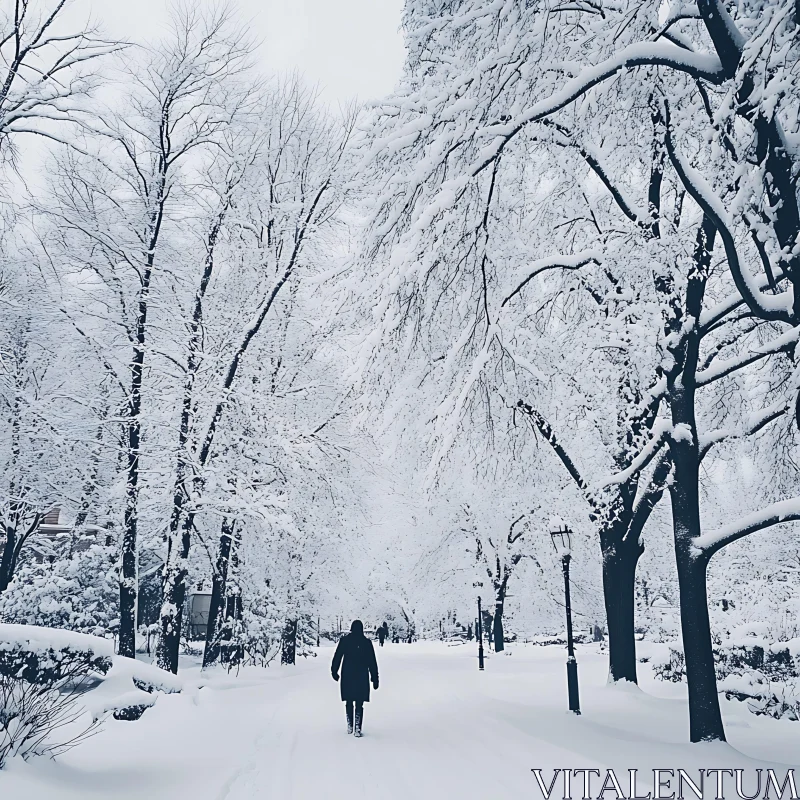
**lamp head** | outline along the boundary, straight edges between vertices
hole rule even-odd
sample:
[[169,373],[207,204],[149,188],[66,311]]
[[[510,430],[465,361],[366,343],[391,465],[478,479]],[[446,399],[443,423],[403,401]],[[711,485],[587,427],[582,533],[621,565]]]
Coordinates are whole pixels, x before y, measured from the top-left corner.
[[571,555],[571,541],[572,531],[565,525],[559,525],[556,529],[551,531],[550,535],[555,551],[560,558]]

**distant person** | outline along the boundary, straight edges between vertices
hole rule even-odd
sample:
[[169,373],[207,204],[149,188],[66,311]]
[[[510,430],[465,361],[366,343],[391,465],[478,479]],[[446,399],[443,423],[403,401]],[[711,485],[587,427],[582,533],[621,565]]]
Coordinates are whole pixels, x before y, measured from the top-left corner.
[[340,639],[333,658],[331,669],[333,680],[340,681],[339,669],[341,665],[341,699],[345,702],[348,734],[353,733],[357,737],[362,737],[363,711],[363,703],[369,701],[370,693],[370,678],[374,689],[378,690],[379,680],[377,662],[372,642],[363,635],[363,623],[359,620],[354,620],[351,625],[350,632]]
[[384,623],[378,628],[377,633],[379,641],[380,646],[383,647],[385,641],[389,635],[388,623],[385,620]]

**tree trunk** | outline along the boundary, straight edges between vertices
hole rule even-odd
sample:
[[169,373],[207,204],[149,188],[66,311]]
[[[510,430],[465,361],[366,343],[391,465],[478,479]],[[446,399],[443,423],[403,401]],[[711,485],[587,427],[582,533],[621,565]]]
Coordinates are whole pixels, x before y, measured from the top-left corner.
[[189,513],[183,520],[181,531],[180,550],[177,554],[173,551],[168,554],[164,582],[164,595],[161,613],[161,633],[157,649],[157,662],[159,668],[178,674],[179,647],[184,606],[186,595],[186,577],[188,573],[188,559],[191,542],[191,532],[194,520],[194,513]]
[[121,553],[119,655],[135,658],[136,614],[138,587],[138,505],[140,462],[142,393],[147,342],[149,295],[156,253],[164,212],[167,161],[162,161],[154,194],[155,206],[146,229],[148,248],[145,255],[138,298],[135,337],[130,367],[131,378],[129,396],[127,431],[127,473],[126,478],[124,524]]
[[623,680],[638,684],[634,628],[635,624],[635,574],[642,548],[638,541],[622,539],[616,531],[601,531],[601,547],[603,559],[603,588],[609,646],[609,681],[614,682]]
[[17,360],[14,381],[15,390],[10,429],[11,435],[11,455],[9,470],[12,476],[8,492],[10,498],[8,523],[5,527],[5,536],[6,540],[0,567],[0,593],[5,591],[13,578],[20,549],[22,545],[19,534],[19,525],[21,517],[20,501],[13,499],[20,490],[16,485],[15,473],[17,469],[22,449],[21,440],[21,422],[22,388],[21,371],[26,359],[25,337],[29,332],[30,323],[28,319],[20,332],[20,346],[14,350]]
[[241,641],[233,646],[234,632],[237,622],[241,622],[243,611],[242,596],[238,586],[231,586],[229,566],[229,578],[226,588],[225,609],[224,621],[221,626],[219,635],[221,652],[220,657],[223,662],[229,665],[242,663],[244,656],[244,645]]
[[229,562],[233,539],[233,531],[235,523],[227,518],[223,520],[215,571],[213,579],[203,663],[204,668],[214,663],[219,659],[221,642],[220,635],[223,618],[222,612],[225,604]]
[[495,652],[502,652],[504,649],[504,638],[503,621],[504,603],[506,592],[506,580],[504,580],[500,586],[496,587],[495,611],[492,630],[493,634],[494,648]]
[[0,593],[5,591],[13,578],[14,566],[14,556],[17,542],[16,537],[16,531],[10,526],[6,529],[5,536],[5,545],[0,563]]
[[726,741],[718,695],[709,617],[706,580],[707,574],[707,560],[703,557],[697,558],[683,547],[677,557],[680,594],[682,636],[689,696],[690,728],[690,738],[691,742],[712,741]]
[[281,647],[281,664],[289,664],[294,665],[296,658],[296,650],[297,630],[298,622],[296,618],[287,620],[282,634]]
[[[726,741],[718,697],[708,609],[706,582],[707,559],[693,547],[692,540],[701,534],[699,506],[699,456],[695,430],[691,439],[679,438],[671,444],[673,464],[673,481],[670,489],[676,557],[680,595],[681,626],[689,697],[690,741]],[[677,412],[686,411],[685,417],[694,416],[693,401],[691,409],[681,408],[685,394],[678,392],[674,404],[673,421]]]
[[496,605],[493,626],[493,634],[494,648],[495,652],[500,652],[504,650],[504,637],[502,617],[503,611],[502,605]]
[[[696,378],[700,340],[700,334],[697,324],[702,308],[706,277],[714,244],[716,230],[706,215],[698,235],[696,254],[697,271],[687,283],[685,310],[686,318],[695,322],[682,338],[682,344],[674,350],[676,368],[667,375],[673,431],[669,444],[673,468],[672,481],[670,485],[674,540],[679,581],[681,626],[689,697],[690,737],[691,742],[710,741],[726,741],[717,691],[707,598],[706,575],[708,560],[693,545],[693,540],[701,534],[699,486],[700,457],[695,410]],[[685,327],[685,321],[677,317],[673,326]]]
[[126,499],[124,515],[124,526],[121,551],[120,601],[119,654],[131,658],[135,658],[136,607],[138,584],[138,515],[137,510],[138,500],[140,428],[138,413],[140,406],[139,394],[140,384],[136,391],[136,401],[132,400],[131,418],[128,425],[128,442],[126,490]]

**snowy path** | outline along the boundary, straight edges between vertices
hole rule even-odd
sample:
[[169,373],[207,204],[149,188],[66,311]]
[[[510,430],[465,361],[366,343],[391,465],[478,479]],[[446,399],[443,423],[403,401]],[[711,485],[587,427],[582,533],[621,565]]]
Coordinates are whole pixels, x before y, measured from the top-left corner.
[[800,762],[800,724],[756,718],[736,703],[724,703],[731,745],[693,746],[686,744],[687,719],[683,687],[653,682],[643,668],[645,691],[605,686],[605,657],[584,647],[578,653],[584,714],[579,718],[565,712],[564,652],[558,648],[515,647],[509,656],[491,656],[484,674],[477,671],[473,648],[421,643],[378,648],[382,685],[366,708],[363,740],[346,735],[338,688],[329,675],[330,649],[296,667],[249,671],[239,678],[215,677],[213,686],[189,695],[165,697],[137,723],[110,722],[100,735],[55,761],[14,762],[0,777],[0,797],[57,800],[145,800],[247,800],[264,799],[397,800],[456,797],[491,799],[541,796],[530,771],[533,767],[638,769],[765,766],[743,755],[794,766]]

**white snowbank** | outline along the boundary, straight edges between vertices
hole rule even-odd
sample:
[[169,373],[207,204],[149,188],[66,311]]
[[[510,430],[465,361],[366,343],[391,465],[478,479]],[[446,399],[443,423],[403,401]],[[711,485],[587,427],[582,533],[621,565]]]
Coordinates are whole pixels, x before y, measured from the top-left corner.
[[68,649],[83,652],[97,657],[114,658],[114,649],[112,640],[65,630],[28,625],[0,623],[0,650],[22,650],[39,653]]

